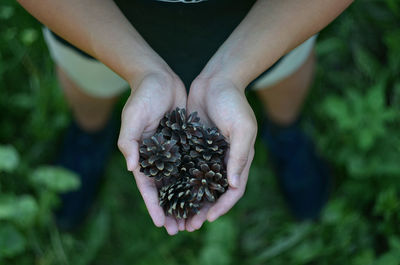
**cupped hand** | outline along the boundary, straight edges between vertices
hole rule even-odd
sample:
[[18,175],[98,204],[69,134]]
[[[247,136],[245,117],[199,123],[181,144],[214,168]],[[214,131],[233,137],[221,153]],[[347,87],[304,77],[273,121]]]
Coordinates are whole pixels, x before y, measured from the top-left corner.
[[180,230],[184,230],[185,224],[182,220],[178,221],[174,218],[165,216],[163,210],[159,205],[158,194],[154,179],[147,177],[140,171],[139,160],[139,151],[140,141],[153,135],[158,127],[159,122],[166,112],[170,111],[177,107],[185,107],[187,96],[184,86],[177,76],[172,74],[158,73],[151,73],[144,76],[138,80],[131,84],[132,91],[122,111],[121,126],[118,142],[118,147],[123,154],[126,160],[128,170],[133,172],[137,186],[142,196],[149,213],[155,225],[159,227],[164,226],[169,234],[174,235]]
[[250,165],[254,156],[254,147],[257,131],[257,125],[255,116],[244,94],[244,88],[240,87],[227,78],[202,78],[198,77],[193,83],[189,93],[187,107],[189,112],[197,111],[203,122],[210,126],[216,126],[227,139],[230,145],[227,156],[227,171],[229,186],[228,190],[217,201],[214,205],[206,205],[201,209],[199,213],[186,221],[186,228],[189,232],[200,228],[206,219],[211,222],[230,210],[243,195],[246,187]]

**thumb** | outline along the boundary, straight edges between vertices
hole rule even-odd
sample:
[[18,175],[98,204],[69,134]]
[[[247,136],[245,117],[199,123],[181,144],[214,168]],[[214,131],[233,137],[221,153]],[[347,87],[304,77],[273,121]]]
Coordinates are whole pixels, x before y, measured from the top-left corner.
[[254,141],[254,135],[246,132],[239,132],[235,131],[237,132],[233,132],[230,138],[230,148],[228,158],[227,170],[229,185],[234,188],[238,188],[240,185],[240,177],[242,173],[245,168],[248,161],[249,155],[253,147]]
[[124,137],[122,139],[120,135],[120,137],[118,141],[118,147],[124,156],[126,161],[128,171],[133,171],[138,165],[138,142],[134,140],[130,140]]
[[131,115],[130,112],[128,115],[126,112],[122,115],[120,132],[118,142],[118,147],[124,156],[127,164],[127,170],[132,171],[138,166],[139,160],[139,142],[142,134],[144,130],[143,122],[141,118],[136,113]]

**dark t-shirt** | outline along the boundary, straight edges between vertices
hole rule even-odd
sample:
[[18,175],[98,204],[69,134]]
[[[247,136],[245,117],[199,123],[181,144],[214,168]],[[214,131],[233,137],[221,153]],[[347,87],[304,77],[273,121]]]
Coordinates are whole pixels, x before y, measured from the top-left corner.
[[[246,15],[256,0],[210,0],[198,2],[198,0],[193,0],[197,3],[180,3],[183,1],[167,0],[160,1],[154,0],[114,0],[127,18],[149,44],[169,65],[182,80],[187,88],[192,81],[200,72],[208,61]],[[60,40],[69,45],[64,40]],[[188,0],[184,2],[192,2]]]

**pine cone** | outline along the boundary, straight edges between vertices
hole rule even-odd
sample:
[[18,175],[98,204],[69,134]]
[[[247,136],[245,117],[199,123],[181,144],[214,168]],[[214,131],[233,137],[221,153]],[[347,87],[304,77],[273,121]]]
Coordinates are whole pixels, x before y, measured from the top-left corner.
[[165,138],[175,140],[180,144],[184,151],[188,151],[190,147],[188,140],[193,136],[199,135],[198,129],[200,126],[199,120],[201,119],[197,116],[197,112],[192,113],[186,118],[186,110],[177,108],[170,113],[167,113],[161,121],[159,126],[158,131],[162,133]]
[[202,202],[203,198],[209,202],[213,202],[221,195],[225,192],[228,186],[227,176],[225,171],[220,164],[216,163],[209,165],[204,160],[203,162],[199,162],[197,168],[190,168],[190,178],[189,182],[193,187],[192,192],[196,202]]
[[140,171],[144,173],[147,177],[155,177],[156,180],[160,180],[165,177],[169,178],[172,176],[177,176],[179,172],[177,167],[180,165],[180,161],[181,155],[179,151],[179,147],[176,140],[166,140],[161,133],[159,133],[154,135],[150,138],[143,140],[139,150],[140,154],[140,158],[139,160],[140,166]]
[[197,213],[201,204],[193,202],[193,195],[191,191],[191,186],[188,178],[182,178],[175,183],[162,187],[159,192],[160,204],[163,208],[165,212],[178,218],[179,219],[185,219],[194,214]]
[[192,168],[195,168],[196,165],[195,160],[191,159],[193,158],[189,156],[191,155],[184,155],[182,159],[182,162],[180,168],[180,176],[183,177],[188,177],[190,176],[189,173]]
[[156,185],[159,190],[160,203],[166,214],[185,219],[198,212],[204,202],[214,202],[228,189],[228,184],[224,158],[228,144],[217,128],[206,128],[201,125],[197,113],[193,113],[186,117],[186,110],[177,108],[172,113],[167,113],[160,122],[157,133],[150,138],[143,140],[140,149],[140,169],[146,176],[153,177],[157,180]]
[[198,130],[202,133],[200,137],[194,137],[190,140],[193,144],[193,148],[190,152],[190,156],[194,158],[199,156],[206,161],[210,161],[214,160],[214,162],[223,161],[224,156],[228,145],[223,136],[216,127],[211,128],[202,128]]

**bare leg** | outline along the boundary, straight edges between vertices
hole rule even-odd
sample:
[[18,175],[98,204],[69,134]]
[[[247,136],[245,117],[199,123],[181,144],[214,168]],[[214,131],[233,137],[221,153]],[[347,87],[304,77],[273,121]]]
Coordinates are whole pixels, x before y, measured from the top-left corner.
[[56,68],[59,81],[63,89],[66,99],[72,110],[75,119],[82,129],[88,132],[94,132],[103,128],[106,124],[109,118],[112,111],[114,105],[118,99],[118,97],[106,98],[98,98],[91,96],[87,94],[72,80],[69,77],[61,68],[57,66]]
[[282,81],[266,90],[260,91],[258,94],[263,103],[271,123],[265,123],[263,130],[262,136],[269,151],[271,161],[275,166],[275,173],[278,179],[279,184],[290,210],[295,217],[300,220],[313,219],[317,218],[325,204],[329,196],[332,177],[326,164],[315,151],[314,145],[312,141],[297,125],[292,123],[297,119],[303,103],[309,89],[313,77],[315,60],[313,52],[307,59],[305,63],[294,73]]
[[303,65],[294,73],[285,79],[267,89],[258,90],[257,93],[264,106],[264,108],[269,118],[274,122],[282,126],[289,125],[297,119],[303,103],[311,84],[314,72],[315,60],[314,52],[312,52]]
[[69,230],[77,228],[83,221],[95,198],[95,194],[108,159],[115,145],[115,141],[113,138],[114,123],[108,123],[115,101],[116,103],[117,97],[109,98],[96,98],[85,93],[60,67],[56,67],[57,74],[65,95],[67,101],[72,110],[74,118],[78,126],[70,126],[66,132],[57,159],[57,165],[64,167],[78,174],[81,181],[81,185],[79,189],[62,195],[61,199],[62,205],[58,210],[56,214],[57,225],[64,230]]

